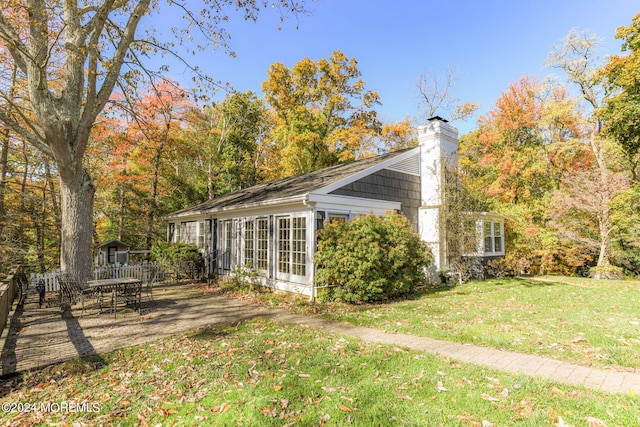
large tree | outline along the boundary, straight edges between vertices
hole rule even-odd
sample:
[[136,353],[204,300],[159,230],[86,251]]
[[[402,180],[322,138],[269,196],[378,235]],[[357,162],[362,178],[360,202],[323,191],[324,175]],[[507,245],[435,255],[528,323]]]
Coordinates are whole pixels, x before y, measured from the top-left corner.
[[[224,44],[229,37],[222,26],[229,18],[228,9],[240,11],[246,19],[256,19],[260,11],[274,2],[263,0],[204,0],[195,6],[186,1],[116,0],[88,0],[78,4],[77,0],[4,0],[0,14],[0,53],[3,64],[15,64],[27,83],[27,89],[11,98],[2,92],[2,104],[13,104],[15,99],[24,99],[30,111],[21,110],[20,119],[5,113],[6,108],[0,108],[0,120],[17,134],[54,160],[60,180],[62,216],[61,247],[61,269],[85,277],[91,268],[92,246],[94,183],[83,162],[93,125],[109,99],[116,84],[124,84],[122,77],[153,74],[152,70],[143,66],[144,57],[161,52],[178,52],[177,47],[184,41],[188,42],[195,31],[199,33],[193,43]],[[154,13],[174,13],[166,8],[177,9],[185,19],[183,28],[171,28],[177,40],[162,42],[151,33],[139,34],[138,28],[143,18]],[[300,11],[299,2],[276,1],[284,13]],[[0,87],[6,87],[6,82],[0,82]],[[0,73],[0,80],[7,77]]]
[[[590,114],[585,123],[588,134],[587,142],[595,161],[593,168],[593,173],[581,175],[582,179],[590,178],[596,180],[591,187],[593,191],[603,190],[601,197],[605,199],[588,205],[582,205],[586,214],[594,216],[597,220],[599,232],[599,250],[597,265],[593,275],[597,278],[604,278],[611,267],[612,248],[611,243],[611,232],[613,228],[611,204],[617,193],[611,189],[621,190],[623,180],[615,176],[614,163],[608,139],[602,134],[603,124],[603,101],[607,96],[606,87],[602,85],[598,70],[598,63],[597,48],[600,40],[595,34],[573,30],[566,37],[562,44],[555,46],[548,59],[550,65],[561,70],[566,74],[568,81],[579,89],[583,102],[590,110]],[[568,188],[574,188],[579,190],[580,186],[569,185]]]
[[285,176],[312,171],[369,154],[369,148],[362,145],[380,132],[381,125],[373,108],[379,102],[377,93],[366,89],[355,58],[349,58],[342,52],[334,51],[329,58],[316,61],[306,58],[298,62],[290,69],[281,63],[274,63],[268,72],[268,77],[262,87],[266,100],[273,110],[275,123],[272,132],[274,142],[282,154],[279,166],[280,175]]

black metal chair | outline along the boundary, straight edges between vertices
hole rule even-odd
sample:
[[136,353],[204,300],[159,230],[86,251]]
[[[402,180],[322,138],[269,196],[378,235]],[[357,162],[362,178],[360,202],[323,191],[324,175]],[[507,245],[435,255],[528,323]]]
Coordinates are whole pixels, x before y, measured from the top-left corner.
[[142,291],[146,298],[146,302],[148,305],[147,309],[150,309],[150,307],[158,307],[153,297],[153,287],[159,275],[159,266],[148,266],[143,269],[142,286]]
[[18,305],[23,307],[26,300],[27,295],[28,291],[29,281],[25,273],[21,271],[16,273],[14,277],[18,285],[18,290],[19,294]]
[[60,307],[63,313],[68,310],[74,305],[80,302],[82,310],[82,314],[84,314],[85,308],[85,296],[91,295],[91,291],[84,289],[80,280],[69,274],[61,274],[58,280],[60,287]]

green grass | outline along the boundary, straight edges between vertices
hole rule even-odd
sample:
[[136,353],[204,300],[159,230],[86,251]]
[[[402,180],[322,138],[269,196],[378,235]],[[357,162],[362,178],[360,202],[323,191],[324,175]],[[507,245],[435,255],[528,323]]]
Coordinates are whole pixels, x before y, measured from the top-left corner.
[[[294,298],[295,304],[289,303],[291,309],[328,318],[389,331],[499,348],[540,355],[589,366],[608,367],[640,368],[640,281],[599,281],[579,278],[557,277],[542,277],[533,279],[501,279],[469,282],[453,288],[419,292],[408,300],[357,306],[342,304],[310,304]],[[271,304],[285,304],[291,297],[272,297]]]
[[260,319],[220,329],[206,329],[81,361],[74,361],[27,373],[23,377],[3,382],[4,395],[0,402],[90,402],[100,407],[96,413],[48,413],[2,414],[2,424],[10,420],[12,425],[62,425],[66,423],[116,425],[247,425],[251,426],[322,425],[391,426],[395,425],[456,426],[534,426],[566,424],[585,427],[598,420],[609,426],[640,425],[640,401],[635,395],[613,395],[490,370],[407,349],[371,344],[329,333]]

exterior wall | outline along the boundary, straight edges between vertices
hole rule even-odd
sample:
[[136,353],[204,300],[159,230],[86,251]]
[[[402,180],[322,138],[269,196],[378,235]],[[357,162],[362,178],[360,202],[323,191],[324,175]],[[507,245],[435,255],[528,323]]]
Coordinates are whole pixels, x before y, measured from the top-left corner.
[[336,190],[329,194],[398,202],[400,203],[400,210],[410,221],[415,231],[418,231],[418,209],[420,205],[420,177],[391,170],[381,170]]
[[296,206],[275,206],[268,210],[264,209],[243,210],[242,212],[221,212],[215,214],[216,229],[213,234],[216,241],[211,244],[216,249],[209,255],[214,263],[215,274],[231,274],[244,268],[259,270],[261,284],[277,289],[310,295],[313,281],[313,255],[315,239],[315,227],[312,207],[300,204]]
[[127,260],[127,255],[122,253],[116,254],[116,252],[123,252],[128,250],[130,248],[128,246],[120,245],[115,243],[107,246],[102,246],[98,248],[96,259],[96,265],[104,265],[118,263],[124,264]]

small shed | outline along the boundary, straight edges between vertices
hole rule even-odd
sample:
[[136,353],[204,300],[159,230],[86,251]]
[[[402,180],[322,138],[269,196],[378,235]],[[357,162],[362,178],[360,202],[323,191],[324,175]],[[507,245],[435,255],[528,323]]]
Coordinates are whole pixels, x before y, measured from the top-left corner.
[[113,240],[106,242],[97,247],[96,252],[96,264],[100,266],[119,263],[120,264],[124,264],[128,262],[128,252],[130,248],[130,245],[119,240]]

